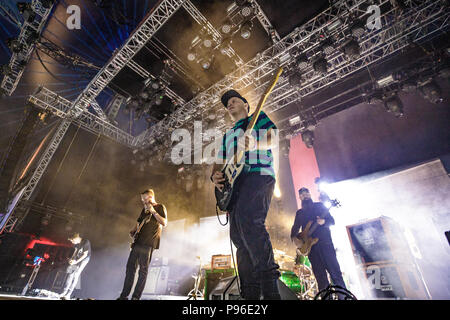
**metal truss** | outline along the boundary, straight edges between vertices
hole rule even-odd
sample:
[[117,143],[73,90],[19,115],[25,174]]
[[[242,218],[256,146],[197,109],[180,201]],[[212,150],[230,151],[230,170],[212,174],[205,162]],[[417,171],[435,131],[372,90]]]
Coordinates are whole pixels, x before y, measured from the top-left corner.
[[145,19],[128,39],[125,44],[121,47],[101,70],[97,74],[83,91],[76,99],[73,103],[71,112],[73,112],[75,117],[81,112],[85,111],[92,102],[98,95],[112,80],[130,61],[133,57],[159,29],[181,6],[185,0],[162,0],[159,5],[151,11]]
[[119,94],[116,94],[110,104],[109,107],[108,115],[106,116],[111,120],[109,121],[114,121],[121,106],[125,101],[126,100],[125,97]]
[[[144,79],[152,78],[153,80],[157,78],[154,76],[144,68],[137,63],[133,60],[129,60],[131,61],[127,64],[128,67],[138,74]],[[174,103],[178,105],[182,105],[186,103],[185,100],[167,86],[165,88],[165,92],[166,96],[170,98]]]
[[[190,0],[186,0],[183,5],[183,7],[194,19],[197,23],[205,27],[210,35],[211,35],[216,43],[220,44],[222,41],[222,37],[221,33],[217,31],[211,23],[210,23]],[[233,56],[237,59],[235,62],[238,66],[242,65],[244,62],[241,57],[237,54],[231,46],[226,50],[230,57]]]
[[30,43],[29,39],[33,39],[36,35],[40,35],[47,21],[49,15],[53,7],[53,3],[49,9],[44,8],[39,0],[32,0],[31,7],[36,15],[32,23],[24,21],[22,25],[18,40],[23,47],[22,51],[18,53],[13,52],[8,66],[9,68],[9,73],[5,75],[1,83],[1,86],[7,95],[11,95],[15,90],[35,47],[35,43]]
[[[80,125],[84,129],[94,133],[103,135],[129,147],[133,145],[134,137],[110,123],[109,119],[104,119],[93,114],[87,111],[82,111],[80,107],[76,107],[77,117],[73,117],[72,110],[72,103],[68,100],[60,96],[44,87],[41,87],[32,95],[27,100],[35,105],[35,106],[47,111],[61,118],[66,119]],[[95,102],[94,104],[101,110],[100,106]]]
[[256,9],[256,16],[259,21],[270,37],[273,32],[273,34],[274,40],[278,41],[282,39],[281,38],[280,36],[273,26],[268,18],[262,9],[259,5],[256,0],[254,0],[253,3]]
[[[354,1],[340,1],[282,39],[247,63],[195,97],[185,105],[179,108],[170,116],[144,132],[136,138],[136,147],[143,148],[158,136],[163,136],[191,119],[193,115],[202,113],[220,103],[219,98],[224,91],[231,88],[243,91],[248,88],[257,98],[263,91],[267,80],[267,76],[273,73],[281,65],[288,65],[293,62],[295,58],[294,52],[309,53],[311,57],[316,55],[321,41],[319,35],[336,36],[344,41],[344,32],[351,21],[349,15],[352,11],[357,19],[367,14],[358,7],[367,1]],[[431,34],[448,27],[448,12],[442,2],[437,0],[424,0],[417,6],[414,1],[406,1],[407,8],[402,12],[392,9],[380,17],[383,23],[382,29],[370,32],[359,41],[361,48],[361,56],[355,60],[347,60],[342,53],[338,51],[328,58],[328,62],[331,67],[326,75],[317,75],[310,66],[304,75],[307,80],[299,90],[288,84],[287,77],[283,77],[274,89],[265,106],[268,113],[273,112],[310,94],[360,69],[394,53],[408,45],[408,41],[418,41]],[[341,25],[330,31],[326,28],[338,20]],[[380,6],[386,4],[391,1],[380,1]]]
[[11,214],[8,218],[2,231],[11,232],[21,224],[25,218],[30,208],[24,208],[24,204],[30,200],[32,194],[41,178],[69,127],[71,123],[71,121],[67,119],[62,119],[60,124],[47,147],[43,153],[30,179]]

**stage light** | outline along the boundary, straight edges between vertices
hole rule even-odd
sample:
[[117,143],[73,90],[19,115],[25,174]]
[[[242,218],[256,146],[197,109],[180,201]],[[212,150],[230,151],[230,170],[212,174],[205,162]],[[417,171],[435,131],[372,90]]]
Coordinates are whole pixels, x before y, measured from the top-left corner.
[[294,87],[300,87],[302,79],[302,77],[301,73],[297,70],[296,70],[290,74],[288,80],[290,85]]
[[326,59],[322,57],[321,57],[313,63],[313,69],[317,72],[324,74],[327,73],[328,68],[328,64]]
[[390,74],[390,75],[384,77],[377,80],[377,85],[379,88],[388,86],[396,81],[394,74]]
[[187,55],[187,59],[190,61],[194,61],[195,60],[197,55],[196,54],[195,52],[191,50],[192,51],[189,51]]
[[331,32],[332,31],[336,29],[337,28],[342,25],[342,21],[339,19],[337,19],[337,20],[333,22],[329,25],[327,26],[327,30]]
[[145,100],[149,98],[150,96],[150,92],[149,94],[148,90],[144,89],[139,95],[141,95],[139,96]]
[[219,47],[219,52],[220,50],[221,54],[225,55],[227,54],[232,42],[232,39],[230,38],[224,38],[221,43]]
[[321,44],[321,50],[325,55],[329,55],[333,53],[335,49],[331,39],[327,38],[328,39],[323,40]]
[[323,202],[324,206],[328,209],[329,209],[333,206],[332,205],[331,201],[327,200]]
[[301,54],[296,58],[295,63],[295,65],[301,70],[305,69],[308,65],[308,59],[306,55],[305,54]]
[[294,117],[289,119],[289,122],[290,126],[294,126],[300,123],[301,119],[300,120],[300,115],[299,117],[298,115]]
[[201,65],[204,70],[208,70],[210,68],[212,61],[212,57],[208,58],[204,58],[201,62]]
[[360,20],[356,20],[350,27],[351,33],[355,38],[358,38],[362,36],[365,32],[365,27],[364,23]]
[[223,34],[227,34],[230,33],[233,25],[231,21],[228,19],[226,19],[220,29],[220,30]]
[[154,99],[154,104],[158,105],[158,106],[162,104],[164,96],[164,92],[162,91],[160,91],[156,93]]
[[307,130],[301,133],[302,140],[305,144],[307,148],[312,148],[314,143],[314,135],[313,131]]
[[161,84],[157,79],[152,79],[149,84],[149,85],[152,89],[156,90],[160,88]]
[[245,39],[249,39],[251,35],[251,32],[253,25],[252,21],[249,20],[242,24],[240,31],[240,33],[241,37]]
[[7,45],[10,49],[11,51],[15,53],[19,53],[24,50],[24,46],[18,39],[10,38],[8,39],[7,40]]
[[431,102],[435,104],[440,103],[443,101],[442,93],[440,89],[433,80],[419,87],[419,91],[424,98]]
[[360,47],[357,41],[353,39],[349,41],[343,46],[343,51],[345,55],[348,59],[352,59],[357,58],[360,56]]
[[401,101],[397,95],[396,94],[386,99],[385,100],[385,107],[387,111],[393,113],[395,117],[399,118],[403,116],[403,105]]
[[17,7],[19,11],[22,15],[25,21],[29,23],[31,23],[34,21],[36,14],[33,10],[31,4],[32,3],[22,2],[18,2],[17,5]]
[[417,83],[415,81],[409,80],[402,83],[401,87],[402,91],[409,93],[415,92],[417,88]]
[[203,41],[203,46],[207,48],[210,48],[212,46],[213,42],[212,38],[208,36],[209,37],[206,37]]
[[254,10],[250,2],[248,1],[236,1],[236,4],[240,7],[240,11],[241,15],[247,18],[247,17],[251,16],[254,11]]

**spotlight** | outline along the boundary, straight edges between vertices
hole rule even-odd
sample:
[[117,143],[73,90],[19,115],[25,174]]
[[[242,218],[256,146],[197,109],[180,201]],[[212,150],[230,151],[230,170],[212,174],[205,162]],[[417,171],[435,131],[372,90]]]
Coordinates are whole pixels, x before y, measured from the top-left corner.
[[294,71],[294,72],[290,74],[288,80],[290,85],[294,87],[298,87],[301,85],[302,77],[301,73],[297,70]]
[[231,38],[226,38],[224,39],[223,39],[221,44],[220,45],[219,49],[221,53],[221,54],[226,55],[230,46],[232,42]]
[[357,41],[353,39],[349,41],[343,46],[343,51],[345,55],[348,59],[352,59],[357,58],[360,56],[360,47]]
[[395,117],[399,118],[403,116],[403,105],[401,101],[397,95],[396,94],[391,97],[386,99],[385,100],[385,107],[387,111],[393,113]]
[[250,2],[248,1],[236,1],[236,3],[240,8],[240,12],[242,16],[247,17],[251,16],[254,10]]
[[314,143],[314,135],[313,131],[307,130],[301,133],[302,140],[305,144],[307,148],[312,148]]
[[162,104],[164,96],[164,92],[162,91],[158,91],[160,92],[157,92],[154,98],[154,104],[158,105],[158,106]]
[[300,121],[300,115],[299,117],[298,115],[294,117],[289,119],[289,122],[290,126],[294,126],[300,123],[301,119]]
[[301,70],[305,69],[308,65],[308,59],[306,55],[304,54],[302,54],[298,56],[295,61],[296,66]]
[[252,21],[249,20],[242,24],[240,31],[241,37],[245,39],[249,39],[251,35],[251,32],[253,25]]
[[419,87],[419,91],[424,98],[431,102],[435,104],[440,103],[443,101],[442,93],[440,89],[433,80]]
[[148,91],[146,87],[140,94],[140,97],[144,99],[145,100],[146,100],[150,97],[150,93]]
[[201,65],[204,70],[208,70],[210,68],[212,61],[212,57],[208,58],[206,58],[201,61]]
[[324,74],[327,73],[328,66],[327,61],[325,58],[321,57],[313,63],[313,69],[317,72]]
[[190,61],[194,61],[196,58],[196,54],[195,52],[191,50],[192,51],[189,51],[187,55],[187,59]]
[[231,32],[232,26],[232,22],[228,19],[227,18],[221,27],[220,30],[223,34],[227,34]]
[[208,36],[209,37],[206,37],[203,41],[203,46],[207,48],[210,48],[212,46],[213,42],[212,38]]
[[333,53],[335,49],[333,45],[332,40],[328,38],[323,41],[322,40],[321,46],[321,50],[325,55],[329,55]]
[[8,39],[7,40],[7,45],[10,49],[11,51],[15,53],[20,53],[23,49],[24,51],[24,46],[18,39],[10,38]]
[[36,14],[33,10],[31,6],[31,3],[22,2],[18,2],[17,5],[17,7],[19,11],[22,15],[25,21],[29,23],[31,23],[34,21]]
[[360,20],[356,20],[350,27],[351,33],[355,38],[358,38],[362,36],[365,32],[365,27],[364,23]]
[[158,80],[154,79],[155,80],[151,80],[149,84],[149,85],[152,89],[156,90],[160,88],[161,84]]

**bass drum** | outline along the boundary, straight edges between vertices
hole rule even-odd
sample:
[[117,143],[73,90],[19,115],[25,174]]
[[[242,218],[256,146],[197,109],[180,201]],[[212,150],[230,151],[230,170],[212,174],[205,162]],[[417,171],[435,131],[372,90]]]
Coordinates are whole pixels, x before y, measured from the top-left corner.
[[300,283],[300,279],[299,278],[296,274],[295,272],[288,270],[280,270],[281,276],[280,275],[280,280],[290,289],[295,293],[298,294],[304,291],[304,286]]

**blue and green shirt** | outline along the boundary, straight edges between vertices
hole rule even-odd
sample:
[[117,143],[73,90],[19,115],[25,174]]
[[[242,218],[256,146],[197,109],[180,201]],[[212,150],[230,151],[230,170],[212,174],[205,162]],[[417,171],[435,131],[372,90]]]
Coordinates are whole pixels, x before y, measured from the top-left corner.
[[[233,127],[227,131],[223,137],[221,147],[218,154],[219,159],[228,160],[237,152],[238,140],[239,138],[244,136],[245,131],[254,114],[244,119],[237,121]],[[245,152],[245,156],[246,172],[258,172],[275,177],[273,162],[274,160],[272,150],[259,150],[254,150]],[[264,137],[265,137],[269,129],[277,129],[277,127],[263,111],[261,111],[253,129],[252,134],[258,142]]]

